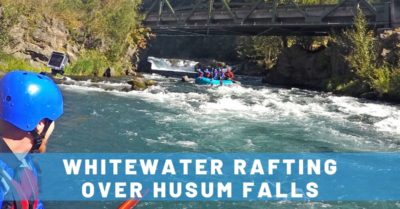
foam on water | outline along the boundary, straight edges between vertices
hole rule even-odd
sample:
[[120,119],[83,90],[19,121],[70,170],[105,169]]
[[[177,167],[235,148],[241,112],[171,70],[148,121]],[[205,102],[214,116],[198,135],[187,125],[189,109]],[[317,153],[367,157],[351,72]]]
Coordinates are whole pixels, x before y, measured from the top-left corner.
[[[83,82],[84,85],[78,84],[71,86],[63,86],[63,89],[82,93],[95,91],[108,93],[115,96],[141,100],[168,109],[178,114],[150,113],[159,123],[165,124],[178,122],[190,124],[193,130],[202,130],[203,126],[217,125],[225,127],[224,131],[228,134],[232,131],[228,124],[240,122],[252,124],[257,123],[261,126],[267,126],[273,124],[287,124],[302,129],[305,133],[309,133],[316,141],[327,142],[328,139],[318,139],[318,136],[327,135],[333,139],[327,143],[358,150],[371,150],[378,145],[378,150],[385,150],[387,146],[393,146],[392,141],[388,144],[372,137],[381,133],[391,136],[400,136],[400,107],[383,103],[371,102],[349,97],[341,97],[328,94],[296,89],[281,89],[269,87],[256,87],[235,85],[228,87],[213,87],[197,86],[193,84],[182,84],[176,79],[169,79],[156,75],[146,75],[160,81],[160,85],[152,87],[144,91],[121,92],[117,91],[106,91],[99,87],[94,87]],[[174,141],[174,145],[194,148],[198,144],[192,140]],[[246,142],[251,150],[253,141]],[[370,132],[371,137],[363,132]],[[165,144],[171,141],[166,140]]]
[[193,72],[194,70],[194,66],[199,63],[194,61],[189,60],[171,59],[160,58],[152,57],[148,57],[148,63],[149,61],[152,65],[152,69],[154,70],[169,71],[188,72]]
[[400,116],[397,112],[397,114],[382,120],[374,124],[377,129],[381,131],[389,132],[400,133]]
[[156,140],[150,139],[146,139],[147,143],[152,144],[162,144],[172,146],[178,146],[184,148],[188,148],[194,150],[197,148],[198,144],[196,142],[190,141],[173,141],[165,139],[160,139]]

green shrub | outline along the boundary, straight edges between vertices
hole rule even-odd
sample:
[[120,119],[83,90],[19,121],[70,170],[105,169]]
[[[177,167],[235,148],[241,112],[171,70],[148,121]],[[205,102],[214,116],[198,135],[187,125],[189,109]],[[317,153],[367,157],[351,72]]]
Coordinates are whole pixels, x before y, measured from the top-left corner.
[[18,69],[21,70],[26,70],[36,72],[43,72],[50,71],[44,67],[45,66],[41,67],[34,66],[27,61],[27,60],[15,58],[14,56],[10,55],[0,51],[0,71],[5,72],[9,72],[9,71]]
[[355,19],[354,28],[345,32],[344,35],[348,39],[351,53],[345,57],[346,59],[356,75],[357,79],[369,85],[371,89],[378,93],[381,97],[395,91],[398,87],[393,83],[397,83],[395,78],[394,67],[385,62],[379,66],[377,56],[378,53],[373,33],[368,30],[365,16],[359,8]]
[[283,48],[283,42],[281,38],[277,36],[258,36],[256,37],[243,37],[239,40],[239,44],[237,50],[240,57],[254,61],[263,60],[263,61],[267,68],[270,68],[276,63],[278,56]]
[[388,94],[395,97],[400,99],[400,68],[399,68],[392,70],[391,77],[389,87],[390,90],[389,90]]
[[380,96],[381,96],[388,93],[390,91],[391,79],[392,73],[390,70],[388,66],[384,65],[384,66],[374,70],[374,78],[372,81],[372,86],[374,90],[378,92]]
[[358,78],[359,79],[366,81],[373,85],[374,72],[376,67],[376,52],[374,36],[372,32],[368,30],[367,25],[367,21],[361,9],[357,9],[357,14],[354,20],[354,28],[350,30],[344,32],[344,36],[349,40],[350,44],[350,54],[346,56],[346,61],[347,60],[350,66],[354,71]]
[[103,72],[106,68],[110,66],[110,64],[106,57],[101,53],[97,51],[93,50],[88,50],[90,51],[83,52],[81,56],[76,62],[71,65],[70,65],[65,69],[65,73],[68,75],[74,75],[97,76],[101,76]]

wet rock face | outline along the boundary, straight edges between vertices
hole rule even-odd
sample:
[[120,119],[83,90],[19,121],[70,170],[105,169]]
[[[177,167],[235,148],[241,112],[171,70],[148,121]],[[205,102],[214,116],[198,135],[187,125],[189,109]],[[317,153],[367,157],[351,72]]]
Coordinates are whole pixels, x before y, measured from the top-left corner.
[[[323,48],[313,51],[307,50],[300,46],[296,45],[284,50],[278,58],[276,66],[271,70],[267,71],[267,74],[264,80],[267,83],[278,85],[303,87],[321,90],[326,90],[330,91],[328,84],[332,79],[340,79],[344,81],[351,79],[353,74],[350,69],[344,57],[348,52],[345,47],[330,43],[327,48]],[[377,44],[379,56],[378,61],[382,62],[385,61],[391,65],[400,67],[400,29],[388,30],[377,35]]]
[[284,50],[278,58],[276,66],[272,69],[268,71],[264,81],[268,83],[277,85],[294,86],[318,89],[325,89],[327,81],[336,75],[342,74],[342,75],[349,71],[345,64],[345,60],[333,49],[325,49],[311,52],[298,45],[295,45],[290,48]]
[[396,66],[400,66],[400,28],[399,28],[395,30],[389,30],[385,31],[378,36],[378,41],[379,45],[378,45],[380,53],[380,57],[381,59],[386,61],[391,64]]
[[11,42],[4,49],[5,53],[9,53],[19,58],[31,60],[34,65],[40,66],[47,63],[49,57],[53,51],[65,52],[71,61],[75,61],[79,53],[79,46],[73,44],[69,41],[69,32],[62,22],[56,19],[50,18],[44,18],[37,23],[33,30],[28,20],[23,16],[21,16],[15,25],[10,29],[9,34],[11,38]]
[[114,77],[117,76],[117,75],[114,68],[110,67],[109,67],[106,69],[105,70],[102,76],[106,78]]
[[267,72],[267,67],[261,62],[252,61],[248,62],[245,62],[241,63],[238,69],[234,72],[239,75],[258,76],[265,76],[265,75]]

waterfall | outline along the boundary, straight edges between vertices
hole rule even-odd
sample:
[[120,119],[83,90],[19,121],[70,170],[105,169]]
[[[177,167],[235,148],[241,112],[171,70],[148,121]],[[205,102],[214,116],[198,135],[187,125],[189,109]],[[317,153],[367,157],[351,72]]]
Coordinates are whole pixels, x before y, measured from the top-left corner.
[[148,63],[149,61],[152,65],[152,70],[165,71],[182,72],[186,72],[190,73],[194,72],[194,66],[199,63],[198,62],[189,60],[177,59],[155,58],[157,57],[148,57]]

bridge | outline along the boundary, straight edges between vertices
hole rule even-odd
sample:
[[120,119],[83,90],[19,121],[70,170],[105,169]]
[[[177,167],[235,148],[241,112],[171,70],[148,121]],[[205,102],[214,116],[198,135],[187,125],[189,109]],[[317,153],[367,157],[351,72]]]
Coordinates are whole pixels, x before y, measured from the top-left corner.
[[369,26],[376,29],[400,27],[400,0],[382,0],[372,3],[367,0],[337,0],[336,4],[329,0],[329,4],[324,2],[328,0],[319,0],[321,4],[313,5],[305,5],[297,4],[298,0],[144,0],[142,7],[144,15],[144,25],[152,29],[157,35],[174,36],[236,35],[245,36],[276,35],[325,35],[353,25],[354,17],[358,8],[362,10],[368,21]]

